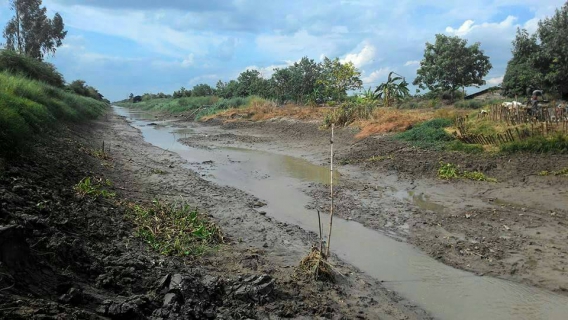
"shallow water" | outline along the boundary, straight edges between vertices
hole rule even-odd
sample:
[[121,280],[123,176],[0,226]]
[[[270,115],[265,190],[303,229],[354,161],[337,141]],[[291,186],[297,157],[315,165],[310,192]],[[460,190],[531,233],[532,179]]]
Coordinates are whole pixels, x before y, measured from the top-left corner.
[[[385,286],[418,305],[437,318],[444,319],[568,319],[568,298],[551,292],[495,278],[479,276],[447,266],[428,256],[407,243],[397,241],[379,232],[367,228],[358,223],[335,218],[331,248],[340,258],[375,278],[384,282]],[[179,134],[173,133],[181,128],[174,128],[163,122],[156,126],[148,126],[150,121],[141,119],[137,113],[131,113],[126,109],[115,107],[115,113],[132,119],[132,125],[140,129],[146,141],[159,147],[177,153],[188,161],[188,166],[202,174],[205,179],[244,190],[267,202],[267,206],[261,209],[277,220],[297,225],[314,232],[318,232],[317,213],[304,207],[312,200],[302,191],[310,182],[329,183],[329,168],[315,165],[303,159],[265,152],[234,148],[217,148],[209,149],[189,147],[178,142]],[[429,202],[427,196],[407,190],[396,190],[394,194],[432,211],[443,210],[443,206]],[[198,133],[192,127],[182,133],[186,137]],[[324,226],[329,216],[323,214]],[[341,183],[341,176],[334,173],[338,178],[337,182]]]

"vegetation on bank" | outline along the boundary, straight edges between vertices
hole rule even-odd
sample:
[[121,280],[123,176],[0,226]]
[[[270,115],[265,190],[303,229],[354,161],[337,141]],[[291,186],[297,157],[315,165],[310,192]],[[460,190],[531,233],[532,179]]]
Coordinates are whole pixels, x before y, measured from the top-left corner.
[[61,122],[76,122],[95,118],[103,113],[108,106],[107,102],[76,94],[67,89],[63,83],[62,77],[52,65],[8,51],[0,51],[0,157],[19,153],[38,137],[52,130],[58,130]]

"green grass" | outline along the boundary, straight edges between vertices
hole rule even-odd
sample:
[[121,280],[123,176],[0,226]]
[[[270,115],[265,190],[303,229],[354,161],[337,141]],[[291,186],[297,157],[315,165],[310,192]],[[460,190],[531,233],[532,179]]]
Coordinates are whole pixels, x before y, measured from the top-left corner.
[[482,145],[476,144],[467,144],[462,142],[458,140],[454,140],[445,144],[445,150],[451,151],[455,151],[473,154],[476,153],[480,153],[484,152],[484,149]]
[[229,99],[225,99],[214,96],[207,96],[205,97],[164,98],[161,98],[146,100],[136,103],[132,103],[128,101],[116,102],[115,104],[119,106],[139,109],[147,111],[159,111],[173,113],[178,113],[192,110],[196,112],[196,119],[199,119],[204,116],[211,115],[226,109],[240,107],[248,104],[253,97],[245,97],[247,98],[238,97]]
[[47,63],[7,50],[0,50],[0,72],[8,72],[29,79],[37,80],[59,88],[63,88],[65,83],[63,76],[60,74],[52,64]]
[[150,206],[130,205],[129,216],[136,225],[135,234],[150,246],[154,250],[164,255],[189,256],[195,256],[200,255],[212,249],[217,245],[223,243],[223,237],[219,228],[203,216],[186,204],[177,205],[177,204],[168,205],[155,200]]
[[106,187],[112,187],[111,181],[107,179],[86,177],[74,186],[74,189],[80,197],[85,197],[87,196],[95,198],[101,197],[106,198],[115,198],[116,194],[107,190]]
[[20,153],[29,142],[33,142],[37,137],[58,128],[62,121],[74,122],[93,119],[102,114],[108,106],[106,103],[71,93],[37,80],[31,80],[20,75],[14,75],[4,71],[0,73],[0,156],[6,156]]
[[527,138],[529,139],[502,144],[500,147],[501,152],[508,153],[524,152],[531,153],[545,153],[568,154],[568,136],[560,134],[549,137],[538,136]]
[[409,142],[414,145],[419,147],[437,149],[443,149],[446,143],[447,143],[455,139],[443,129],[452,125],[452,121],[448,119],[437,118],[422,123],[415,126],[411,129],[393,136],[396,139]]

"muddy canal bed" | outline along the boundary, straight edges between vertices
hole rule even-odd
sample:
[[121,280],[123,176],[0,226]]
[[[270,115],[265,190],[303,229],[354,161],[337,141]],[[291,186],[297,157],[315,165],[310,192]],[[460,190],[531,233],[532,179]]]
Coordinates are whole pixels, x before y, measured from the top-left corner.
[[[471,242],[470,235],[457,236],[456,230],[424,217],[440,215],[456,216],[454,224],[462,219],[454,212],[469,211],[462,217],[468,221],[474,220],[483,212],[496,212],[495,205],[481,197],[464,198],[462,193],[488,188],[484,186],[474,188],[435,184],[435,188],[427,181],[402,181],[396,175],[362,171],[354,166],[343,166],[336,173],[338,219],[334,221],[332,251],[340,259],[382,282],[384,286],[438,318],[447,319],[463,318],[468,319],[564,319],[568,313],[568,298],[563,295],[526,285],[486,276],[455,269],[447,264],[468,268],[451,261],[452,255],[446,254],[439,258],[428,251],[428,236],[415,226],[418,221],[432,223],[432,229],[440,229],[430,235],[436,239],[444,232],[449,242],[467,242],[460,251],[467,252],[466,246],[483,247],[483,241]],[[125,109],[114,108],[118,114],[126,117],[135,128],[139,129],[146,141],[165,150],[176,153],[186,161],[184,165],[213,183],[240,189],[259,200],[251,204],[261,215],[315,233],[318,229],[316,208],[324,212],[328,205],[328,193],[329,170],[325,163],[323,150],[314,147],[311,157],[296,157],[303,152],[301,140],[286,151],[294,142],[276,143],[273,138],[261,135],[234,135],[192,123],[161,121],[152,123]],[[499,259],[510,258],[490,247],[483,263],[498,263]],[[430,249],[436,250],[439,242],[432,240]],[[268,247],[273,245],[268,238],[261,246]],[[484,260],[474,253],[473,259]],[[417,248],[405,241],[417,244]],[[497,224],[510,223],[503,220]]]

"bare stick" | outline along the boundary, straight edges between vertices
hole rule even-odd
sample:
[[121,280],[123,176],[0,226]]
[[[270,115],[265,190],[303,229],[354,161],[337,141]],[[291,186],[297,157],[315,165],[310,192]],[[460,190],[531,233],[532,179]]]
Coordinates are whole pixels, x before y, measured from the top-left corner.
[[330,161],[330,192],[331,196],[330,215],[330,221],[328,239],[327,248],[327,252],[326,256],[329,256],[330,252],[330,246],[332,231],[333,216],[334,212],[333,210],[334,206],[333,197],[333,148],[334,128],[334,124],[332,124],[331,129],[331,133],[330,148],[331,152]]
[[316,209],[318,214],[318,218],[319,234],[319,248],[320,254],[323,254],[322,249],[323,251],[323,246],[322,229],[320,213],[319,209]]

